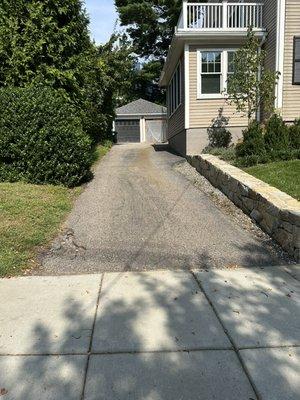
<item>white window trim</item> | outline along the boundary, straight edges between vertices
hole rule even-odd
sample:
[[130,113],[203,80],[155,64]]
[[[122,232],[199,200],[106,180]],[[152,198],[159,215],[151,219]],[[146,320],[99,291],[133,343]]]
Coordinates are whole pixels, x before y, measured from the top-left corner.
[[[197,50],[197,100],[208,99],[224,99],[228,97],[226,90],[227,89],[226,84],[228,77],[228,52],[236,52],[239,48],[202,48]],[[202,72],[202,58],[201,56],[202,52],[221,52],[221,74],[220,72],[221,80],[221,93],[217,94],[201,94],[202,86],[202,78],[201,80]]]
[[[169,82],[167,90],[168,94],[168,119],[169,119],[175,114],[178,109],[182,104],[182,69],[181,60],[179,60],[175,68],[171,78]],[[179,77],[180,75],[179,83],[180,81],[179,88],[179,101],[180,99],[178,106],[175,108],[174,109],[172,113],[169,113],[169,110],[174,107],[172,107],[172,106],[175,101],[176,94],[175,87],[174,85],[174,94],[173,92],[171,97],[170,94],[171,90],[169,90],[171,84],[176,72],[179,67]]]

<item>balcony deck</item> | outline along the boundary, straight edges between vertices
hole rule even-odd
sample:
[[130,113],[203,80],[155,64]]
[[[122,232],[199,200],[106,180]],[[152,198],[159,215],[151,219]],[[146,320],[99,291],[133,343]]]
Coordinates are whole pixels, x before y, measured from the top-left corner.
[[230,3],[226,1],[219,3],[189,3],[185,0],[183,2],[183,7],[177,27],[177,32],[210,32],[214,31],[223,32],[246,32],[250,26],[251,26],[254,31],[263,31],[263,3]]

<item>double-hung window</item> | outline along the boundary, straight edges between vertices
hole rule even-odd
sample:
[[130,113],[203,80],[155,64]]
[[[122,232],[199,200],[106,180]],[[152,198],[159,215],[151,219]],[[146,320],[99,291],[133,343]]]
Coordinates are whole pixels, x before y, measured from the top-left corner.
[[293,84],[296,85],[300,85],[300,37],[294,37],[294,48],[293,67]]
[[168,87],[167,91],[167,95],[168,113],[170,117],[177,109],[180,106],[181,102],[182,93],[181,84],[181,63],[179,63],[176,69]]
[[227,81],[234,72],[234,66],[235,50],[199,50],[198,55],[198,98],[205,98],[210,99],[223,97],[226,93]]
[[201,94],[206,95],[210,95],[219,94],[223,91],[222,80],[222,52],[218,51],[205,51],[201,53]]

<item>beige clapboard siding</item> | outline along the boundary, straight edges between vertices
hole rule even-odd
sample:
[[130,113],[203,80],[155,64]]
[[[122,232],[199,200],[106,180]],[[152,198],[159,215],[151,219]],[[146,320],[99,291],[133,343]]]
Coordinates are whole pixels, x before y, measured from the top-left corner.
[[284,70],[283,89],[283,118],[288,121],[290,121],[300,117],[300,85],[292,85],[293,65],[293,42],[294,36],[300,36],[300,0],[286,0],[286,15],[285,38]]
[[[218,116],[219,110],[223,108],[223,116],[229,118],[229,122],[228,126],[237,126],[239,127],[247,125],[247,118],[242,114],[237,112],[234,106],[229,105],[225,99],[197,99],[197,49],[204,46],[194,46],[190,46],[190,58],[189,62],[190,68],[190,119],[189,123],[190,128],[205,128],[211,126],[212,120]],[[222,45],[220,46],[213,46],[217,48],[226,48],[226,46]]]
[[181,94],[182,98],[181,99],[181,104],[175,112],[168,120],[167,137],[168,139],[174,136],[185,129],[185,113],[184,98],[185,100],[184,91],[184,59],[183,54],[180,59],[181,63],[181,83],[182,87]]

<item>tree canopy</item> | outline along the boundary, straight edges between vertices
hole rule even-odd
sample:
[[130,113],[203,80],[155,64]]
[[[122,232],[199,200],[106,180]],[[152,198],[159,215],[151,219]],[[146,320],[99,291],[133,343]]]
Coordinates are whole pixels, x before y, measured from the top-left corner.
[[114,0],[120,17],[121,25],[127,27],[127,31],[132,41],[136,52],[139,56],[149,58],[160,59],[166,56],[171,40],[176,25],[179,17],[183,1],[179,0]]
[[142,69],[135,74],[134,83],[134,96],[141,97],[154,102],[165,103],[165,93],[158,87],[158,82],[164,61],[179,17],[182,5],[182,0],[115,0],[116,5],[122,26],[126,27],[126,32],[132,42],[133,50],[139,57],[146,60]]
[[106,46],[96,46],[89,37],[89,20],[81,0],[13,0],[3,0],[0,5],[0,87],[25,87],[29,85],[38,85],[49,86],[55,89],[64,89],[67,97],[74,102],[81,114],[84,130],[97,142],[110,128],[114,113],[114,109],[118,99],[122,97],[120,92],[125,91],[132,79],[130,75],[133,69],[133,62],[128,45],[120,41],[120,45],[116,46],[118,39],[114,36]]
[[0,7],[0,85],[22,85],[39,79],[54,85],[65,86],[72,85],[73,73],[78,61],[78,56],[90,50],[91,46],[88,29],[88,18],[80,0],[13,0],[2,0]]

